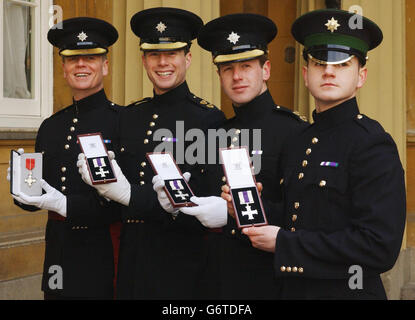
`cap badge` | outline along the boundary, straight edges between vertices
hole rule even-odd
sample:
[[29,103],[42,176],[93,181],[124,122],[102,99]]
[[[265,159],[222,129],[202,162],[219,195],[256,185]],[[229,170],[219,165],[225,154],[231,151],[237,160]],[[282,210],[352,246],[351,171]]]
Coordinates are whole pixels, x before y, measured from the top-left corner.
[[232,32],[227,39],[228,40],[232,43],[235,44],[239,41],[240,36],[236,33],[234,32]]
[[338,22],[338,20],[335,20],[333,16],[330,21],[329,19],[326,25],[325,23],[325,26],[327,26],[327,29],[333,33],[335,31],[341,26]]
[[162,22],[158,22],[160,23],[156,26],[156,28],[160,33],[162,33],[167,29],[166,25]]
[[84,42],[88,37],[86,33],[82,31],[81,34],[80,32],[78,36],[77,36],[80,41]]

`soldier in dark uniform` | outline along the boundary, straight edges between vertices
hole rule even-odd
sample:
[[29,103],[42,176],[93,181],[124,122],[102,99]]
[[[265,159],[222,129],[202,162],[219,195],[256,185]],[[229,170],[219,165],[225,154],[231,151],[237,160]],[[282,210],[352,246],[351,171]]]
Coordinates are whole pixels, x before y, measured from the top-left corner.
[[203,23],[199,17],[188,11],[172,8],[153,8],[136,13],[131,20],[131,28],[140,39],[140,48],[143,52],[142,61],[149,78],[153,84],[154,94],[152,98],[146,98],[127,107],[121,114],[118,164],[130,184],[124,193],[118,193],[116,185],[96,186],[103,193],[112,200],[119,201],[118,197],[127,194],[123,201],[121,241],[117,291],[117,299],[190,299],[195,297],[195,290],[202,258],[203,238],[205,229],[196,218],[185,215],[172,208],[167,198],[161,199],[162,207],[159,203],[158,195],[153,189],[152,179],[154,175],[150,164],[146,158],[146,153],[157,151],[171,151],[182,172],[190,172],[192,176],[189,183],[195,193],[200,194],[199,180],[207,171],[204,165],[189,163],[185,158],[186,147],[192,143],[185,135],[190,129],[198,129],[201,134],[209,128],[215,128],[225,120],[223,113],[214,106],[190,92],[186,80],[186,72],[191,62],[190,45]]
[[[283,281],[282,297],[286,299],[386,299],[380,275],[393,267],[400,251],[405,223],[406,206],[404,173],[394,141],[378,122],[360,113],[356,99],[356,93],[364,84],[367,74],[366,62],[368,51],[378,46],[383,38],[382,31],[375,23],[364,17],[340,10],[318,10],[306,14],[295,20],[292,30],[295,39],[305,46],[303,55],[308,64],[303,68],[304,82],[316,100],[316,109],[313,113],[314,122],[290,143],[283,164],[283,186],[285,219],[281,229],[277,226],[244,229],[255,247],[266,251],[275,252],[273,260],[276,276]],[[361,22],[361,28],[353,28],[352,20]]]
[[118,32],[112,25],[99,19],[82,17],[65,20],[48,31],[48,39],[51,44],[59,48],[63,61],[64,76],[73,93],[73,104],[56,113],[42,123],[39,129],[34,150],[43,154],[43,177],[42,186],[46,193],[40,197],[30,197],[23,194],[16,198],[15,203],[24,209],[32,211],[43,209],[49,210],[45,237],[46,245],[42,285],[45,299],[111,299],[113,295],[113,280],[114,272],[113,249],[110,233],[110,226],[119,216],[112,205],[98,195],[95,189],[83,183],[75,163],[80,152],[76,135],[97,132],[101,132],[109,150],[113,149],[111,143],[116,137],[117,119],[120,108],[107,99],[103,86],[104,77],[108,74],[108,61],[106,55],[108,49],[118,38]]
[[[223,129],[229,133],[227,145],[220,147],[238,147],[248,143],[249,154],[252,158],[257,180],[262,181],[267,192],[263,194],[265,199],[274,199],[281,196],[276,164],[280,160],[282,146],[288,137],[298,131],[304,122],[290,110],[275,103],[265,83],[269,79],[271,66],[268,57],[267,44],[273,40],[277,33],[277,28],[273,21],[263,16],[254,14],[230,14],[216,19],[206,24],[201,30],[198,37],[199,45],[212,53],[214,62],[217,66],[222,88],[233,103],[235,115],[224,124]],[[237,299],[276,299],[278,289],[272,266],[273,254],[253,249],[248,238],[239,231],[235,220],[227,217],[226,202],[219,197],[210,197],[205,201],[199,198],[191,199],[200,206],[180,209],[185,213],[197,216],[205,226],[212,228],[209,234],[206,272],[201,284],[202,298]],[[216,175],[211,175],[209,184],[214,187],[212,194],[220,195],[220,186],[226,182],[221,165],[216,165]],[[267,219],[271,224],[276,218],[272,212],[267,212]],[[225,219],[220,219],[219,215],[224,215]],[[222,226],[217,223],[223,221]]]

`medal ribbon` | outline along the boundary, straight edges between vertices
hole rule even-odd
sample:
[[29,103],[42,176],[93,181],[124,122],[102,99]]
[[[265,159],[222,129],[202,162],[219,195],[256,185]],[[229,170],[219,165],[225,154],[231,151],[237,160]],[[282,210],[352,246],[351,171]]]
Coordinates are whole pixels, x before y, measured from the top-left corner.
[[32,171],[34,169],[35,165],[35,159],[33,159],[27,158],[26,161],[26,168],[30,171]]

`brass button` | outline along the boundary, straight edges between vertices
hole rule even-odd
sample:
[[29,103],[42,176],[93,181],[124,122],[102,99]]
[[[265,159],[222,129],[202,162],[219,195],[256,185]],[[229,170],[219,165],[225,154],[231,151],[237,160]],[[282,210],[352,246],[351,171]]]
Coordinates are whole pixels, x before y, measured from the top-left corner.
[[361,120],[362,118],[363,120],[363,117],[360,113],[358,116],[357,114],[357,119]]
[[70,127],[70,131],[73,132],[75,131],[75,127],[71,126],[73,127]]
[[298,272],[301,273],[305,272],[304,271],[304,270],[301,266],[299,269],[298,267]]
[[144,181],[140,181],[140,185],[145,185],[145,182]]
[[67,171],[67,168],[66,167],[62,167],[61,170],[63,173]]
[[317,138],[313,138],[312,141],[313,144],[317,144],[319,141],[319,139]]
[[227,180],[225,176],[223,177],[222,178],[222,182],[226,182]]
[[141,164],[141,168],[142,166],[143,168],[147,166],[146,162],[142,162]]
[[297,230],[294,228],[295,227],[291,228],[291,232],[295,232]]
[[74,118],[73,121],[74,124],[78,123],[78,119],[76,118]]
[[239,135],[241,132],[240,128],[239,130],[238,128],[235,132],[235,134]]
[[61,177],[61,181],[64,182],[66,181],[66,177]]
[[238,140],[237,136],[236,138],[235,136],[232,140],[232,142],[237,142]]
[[281,179],[280,181],[280,185],[282,185],[284,183],[284,179]]
[[312,151],[312,149],[310,148],[306,150],[306,155],[310,155]]
[[278,109],[282,108],[278,105],[275,107]]
[[154,114],[153,117],[153,119],[156,119],[154,120],[158,119],[159,116],[156,114]]
[[150,130],[148,131],[147,132],[148,137],[149,136],[152,135],[152,131]]
[[292,271],[291,267],[287,267],[286,270],[287,272],[291,272]]
[[299,173],[298,178],[300,180],[304,178],[304,173]]
[[66,191],[66,187],[64,186],[62,186],[61,189],[63,192]]
[[122,152],[126,151],[125,150],[125,148],[123,147],[119,150]]
[[322,180],[319,184],[320,187],[325,187],[327,183],[325,180]]
[[148,144],[149,142],[148,138],[147,140],[146,138],[144,141],[144,144]]
[[202,173],[206,172],[205,171],[203,168],[199,171]]
[[299,202],[295,202],[294,204],[294,208],[297,210],[300,206],[300,203]]
[[232,235],[235,235],[236,233],[235,229],[234,228],[231,232]]
[[69,141],[73,140],[72,139],[72,136],[68,136],[67,139]]
[[155,125],[155,122],[150,122],[150,127],[155,127],[156,123]]
[[145,173],[142,171],[139,173],[140,177],[144,177]]
[[67,143],[64,147],[67,151],[70,147]]
[[298,216],[297,215],[293,215],[292,217],[292,221],[295,222],[297,220]]
[[292,270],[295,274],[298,270],[298,268],[297,267],[293,267]]
[[305,159],[302,163],[302,167],[307,167],[308,165],[308,161],[306,160]]
[[281,266],[280,270],[282,271],[280,272],[285,272],[286,271],[286,267],[285,266]]

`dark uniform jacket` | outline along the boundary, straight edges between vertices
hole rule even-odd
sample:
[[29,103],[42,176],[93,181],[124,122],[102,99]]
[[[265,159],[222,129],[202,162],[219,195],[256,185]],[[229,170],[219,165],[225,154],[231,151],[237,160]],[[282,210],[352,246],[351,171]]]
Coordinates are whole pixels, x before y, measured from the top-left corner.
[[285,207],[285,230],[281,230],[277,236],[274,263],[276,276],[283,279],[283,297],[287,299],[385,299],[386,295],[381,281],[380,274],[392,268],[399,254],[404,229],[406,206],[404,173],[394,141],[384,130],[379,123],[359,113],[355,98],[314,116],[315,123],[307,128],[290,144],[287,159],[284,163],[284,178],[283,183]]
[[[235,220],[229,216],[227,225],[221,230],[209,233],[209,253],[206,279],[209,279],[201,287],[202,291],[208,289],[207,298],[234,299],[273,299],[277,297],[277,289],[272,264],[273,255],[253,248],[248,238],[240,233]],[[223,128],[229,133],[228,146],[248,146],[253,165],[260,172],[256,174],[256,181],[263,183],[264,191],[261,197],[275,201],[280,200],[280,180],[276,165],[280,160],[282,147],[287,138],[298,132],[305,122],[290,110],[275,104],[268,90],[250,102],[240,107],[234,107],[235,117],[227,121]],[[216,180],[209,183],[216,186],[216,195],[220,196],[220,186],[226,183],[222,166],[216,166],[217,171]],[[274,225],[275,213],[271,210],[266,211],[268,223]]]
[[[64,297],[87,298],[112,298],[113,292],[113,251],[109,228],[110,223],[117,219],[117,214],[110,204],[104,199],[98,196],[96,190],[83,182],[77,168],[76,163],[81,150],[77,143],[77,135],[82,134],[100,132],[107,143],[108,150],[112,150],[111,142],[116,136],[117,120],[119,108],[107,99],[104,90],[79,101],[53,115],[42,123],[38,132],[35,149],[43,154],[43,178],[53,187],[64,194],[67,198],[67,219],[56,220],[57,214],[51,214],[47,223],[45,239],[46,243],[44,266],[42,284],[42,290],[48,293],[60,295]],[[54,289],[57,283],[58,272],[55,266],[61,267],[63,277],[62,281],[63,289]],[[26,210],[32,208],[15,202]]]
[[[205,130],[216,127],[225,120],[223,113],[212,105],[190,93],[187,83],[185,82],[179,86],[162,95],[156,95],[152,98],[147,98],[128,107],[122,112],[120,120],[120,155],[118,162],[124,174],[131,184],[131,203],[122,212],[123,227],[121,233],[117,295],[118,299],[189,299],[194,297],[195,284],[199,276],[200,262],[205,229],[196,218],[180,213],[176,217],[164,211],[159,204],[156,193],[153,189],[152,180],[154,173],[145,153],[157,151],[171,151],[182,172],[192,172],[189,184],[196,196],[202,196],[200,182],[205,172],[205,166],[187,162],[192,156],[193,152],[185,153],[187,147],[195,141],[195,137],[186,135],[189,129],[195,129],[200,135],[196,139],[202,138]],[[162,142],[165,150],[159,149]],[[202,143],[200,151],[205,147]]]

